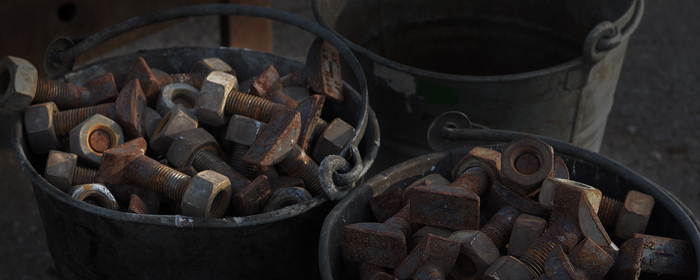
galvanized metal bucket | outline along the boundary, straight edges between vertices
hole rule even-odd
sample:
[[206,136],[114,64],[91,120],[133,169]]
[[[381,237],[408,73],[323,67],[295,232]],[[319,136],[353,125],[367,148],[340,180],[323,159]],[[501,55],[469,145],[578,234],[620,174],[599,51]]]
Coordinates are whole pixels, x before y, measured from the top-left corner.
[[[49,248],[59,275],[66,279],[152,279],[156,278],[185,279],[312,279],[318,276],[317,253],[318,237],[322,221],[334,204],[326,195],[318,195],[310,201],[267,213],[251,216],[220,219],[193,218],[176,215],[139,215],[108,210],[75,200],[48,183],[43,177],[47,156],[34,154],[29,148],[24,133],[21,113],[14,126],[12,145],[19,164],[31,181],[46,233]],[[144,51],[103,60],[69,72],[57,68],[46,73],[59,73],[55,77],[79,84],[93,76],[108,71],[113,73],[117,84],[122,84],[134,60],[142,56],[150,66],[171,73],[184,73],[198,60],[207,57],[218,57],[230,64],[241,80],[257,75],[268,65],[273,64],[282,76],[301,68],[303,64],[285,57],[249,50],[223,48],[173,48]],[[346,99],[344,103],[328,103],[324,108],[324,117],[338,117],[353,125],[359,133],[351,142],[355,147],[344,151],[345,157],[326,158],[320,165],[322,184],[336,196],[354,186],[372,164],[379,145],[378,125],[373,113],[367,106],[366,86],[359,93],[345,83],[343,90]],[[170,18],[209,14],[258,16],[279,20],[292,24],[324,38],[350,59],[352,54],[339,40],[322,28],[300,18],[278,11],[257,7],[233,5],[203,5],[165,11],[151,17],[161,21]],[[61,44],[52,44],[46,52],[52,52],[59,48],[66,50],[65,39],[60,39]],[[118,25],[108,30],[129,30]],[[357,74],[362,78],[362,71],[358,69]]]
[[314,12],[319,24],[336,32],[356,54],[362,65],[370,88],[370,106],[381,109],[376,112],[384,135],[381,153],[396,155],[395,163],[429,152],[428,144],[423,137],[431,121],[443,112],[456,110],[465,113],[473,121],[492,128],[526,132],[558,139],[594,151],[599,149],[630,35],[634,32],[643,14],[645,0],[606,1],[602,0],[528,1],[501,0],[489,1],[386,1],[312,0]]
[[[607,196],[621,200],[629,190],[636,190],[654,196],[655,203],[647,229],[646,234],[682,239],[691,241],[700,267],[700,224],[691,211],[673,195],[661,187],[627,168],[597,153],[562,142],[554,142],[549,139],[543,139],[554,147],[556,154],[562,157],[570,171],[571,179],[599,188]],[[319,262],[322,280],[356,279],[357,275],[350,275],[348,269],[352,266],[343,259],[343,239],[342,230],[345,225],[363,222],[376,222],[369,204],[369,199],[394,186],[405,188],[418,179],[431,174],[439,174],[449,179],[453,168],[472,147],[469,147],[425,155],[401,163],[379,173],[355,189],[330,211],[322,227],[319,248]],[[480,139],[493,141],[498,138],[505,143],[522,135],[518,133],[481,130],[470,134]],[[501,149],[502,146],[496,145],[492,149]],[[671,279],[663,276],[659,279]],[[700,279],[698,274],[694,279]]]

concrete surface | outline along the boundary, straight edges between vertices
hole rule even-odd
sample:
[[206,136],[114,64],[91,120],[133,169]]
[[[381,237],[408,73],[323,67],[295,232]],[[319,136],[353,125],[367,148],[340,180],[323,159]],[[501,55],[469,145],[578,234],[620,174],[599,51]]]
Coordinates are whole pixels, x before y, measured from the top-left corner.
[[[700,38],[700,1],[648,0],[645,15],[638,29],[631,39],[605,135],[601,153],[619,162],[664,187],[681,199],[695,213],[700,213],[700,190],[697,186],[700,182],[700,104],[697,92],[700,87],[700,52],[696,51]],[[3,178],[0,182],[0,279],[57,279],[47,245],[37,206],[29,182],[17,165],[9,146],[9,132],[15,114],[2,110],[0,126],[0,169]],[[216,17],[204,17],[189,20],[112,52],[108,56],[131,52],[138,50],[176,46],[218,47],[218,21]],[[274,46],[275,53],[303,61],[312,36],[300,30],[281,23],[274,23]],[[304,0],[294,1],[273,0],[273,7],[291,12],[313,20],[310,3]]]

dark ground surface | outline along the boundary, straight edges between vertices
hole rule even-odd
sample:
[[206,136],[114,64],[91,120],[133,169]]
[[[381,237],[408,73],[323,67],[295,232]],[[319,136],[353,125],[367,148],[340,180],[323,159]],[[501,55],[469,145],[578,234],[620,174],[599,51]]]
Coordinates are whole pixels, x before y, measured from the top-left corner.
[[[647,0],[644,18],[630,41],[605,134],[601,153],[659,184],[681,199],[695,213],[700,213],[700,187],[700,99],[697,92],[700,87],[700,53],[696,50],[700,39],[700,1]],[[0,279],[56,279],[39,213],[29,182],[16,163],[10,147],[9,137],[13,114],[2,110],[0,126],[0,172],[3,176],[0,180]],[[212,17],[189,20],[108,54],[109,56],[141,49],[180,46],[218,47],[218,32],[217,19]],[[303,61],[312,37],[298,29],[275,22],[275,53]],[[310,5],[307,1],[287,1],[275,0],[272,7],[292,12],[313,20]]]

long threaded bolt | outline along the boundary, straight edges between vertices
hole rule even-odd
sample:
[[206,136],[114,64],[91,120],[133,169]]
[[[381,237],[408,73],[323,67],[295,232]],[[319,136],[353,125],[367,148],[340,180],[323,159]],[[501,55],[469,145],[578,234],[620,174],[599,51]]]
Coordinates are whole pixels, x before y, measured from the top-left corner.
[[108,103],[99,105],[57,112],[54,115],[54,129],[56,136],[60,139],[67,137],[72,129],[93,115],[100,114],[105,116],[113,120],[118,120],[115,103]]
[[78,166],[76,166],[73,172],[73,178],[72,185],[80,185],[84,184],[95,183],[97,178],[97,170]]
[[328,127],[330,124],[326,121],[320,118],[317,118],[317,120],[316,124],[313,129],[313,135],[310,141],[311,145],[309,145],[309,149],[311,149],[313,144],[317,142],[315,141],[320,138],[323,133]]
[[455,181],[450,185],[454,187],[459,187],[463,186],[467,189],[480,196],[485,193],[489,186],[490,180],[488,172],[484,169],[480,167],[471,167],[464,172],[455,179]]
[[493,216],[480,230],[487,235],[493,242],[496,247],[500,249],[505,247],[509,240],[512,230],[517,218],[522,213],[513,207],[507,207],[502,209]]
[[535,277],[544,274],[544,265],[550,252],[553,250],[557,243],[549,238],[547,235],[543,235],[535,241],[535,242],[524,254],[520,259],[520,260],[530,271]]
[[38,77],[36,92],[31,102],[37,104],[52,101],[61,109],[85,107],[90,106],[113,99],[118,95],[118,93],[112,73],[107,73],[98,76],[86,82],[86,87],[82,87],[67,83],[54,81],[46,77]]
[[131,168],[127,176],[132,180],[139,185],[147,187],[176,201],[181,201],[188,184],[192,177],[180,172],[160,163],[153,159],[144,155],[139,155],[133,162],[134,166],[138,166],[140,168]]
[[282,104],[272,102],[272,101],[256,96],[238,91],[239,90],[232,90],[226,99],[226,104],[224,110],[224,115],[241,115],[264,122],[269,122],[279,111],[290,110],[290,108]]
[[245,145],[239,144],[235,144],[229,156],[226,160],[227,165],[228,164],[235,170],[244,176],[250,179],[254,178],[256,173],[257,167],[256,165],[248,164],[242,161],[243,156],[247,152],[250,147]]
[[600,207],[597,214],[602,224],[607,227],[614,227],[617,221],[618,216],[622,208],[622,203],[618,200],[613,199],[607,196],[602,196]]
[[209,149],[202,149],[193,156],[192,165],[196,170],[211,170],[219,173],[229,178],[234,195],[249,186],[251,182],[250,181],[227,164],[217,155]]
[[297,145],[294,146],[286,158],[279,163],[280,167],[291,176],[303,179],[306,189],[314,196],[324,193],[318,178],[318,170],[319,166]]

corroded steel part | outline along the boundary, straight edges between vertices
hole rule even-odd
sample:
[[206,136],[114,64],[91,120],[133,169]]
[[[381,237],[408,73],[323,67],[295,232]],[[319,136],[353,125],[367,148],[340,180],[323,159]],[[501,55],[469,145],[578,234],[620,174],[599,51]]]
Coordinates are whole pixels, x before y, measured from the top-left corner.
[[127,212],[131,213],[140,214],[151,214],[143,201],[137,195],[133,194],[132,193],[129,203],[128,207]]
[[372,264],[366,263],[361,264],[359,269],[360,271],[360,280],[397,280],[399,279],[388,273],[386,269],[382,267]]
[[534,243],[542,234],[544,232],[547,222],[544,218],[539,217],[527,214],[521,214],[516,220],[512,230],[507,252],[510,255],[516,257],[521,257]]
[[570,179],[568,167],[567,166],[563,159],[559,156],[555,156],[554,166],[553,177],[565,179]]
[[295,100],[283,93],[283,89],[279,74],[273,65],[269,65],[254,79],[250,86],[249,93],[255,95],[292,108],[296,108],[298,104]]
[[355,133],[354,127],[339,118],[336,118],[324,129],[322,134],[316,139],[312,153],[312,157],[315,161],[320,162],[329,155],[339,155],[343,149],[347,146]]
[[261,213],[271,195],[268,179],[266,176],[262,175],[253,180],[253,181],[240,191],[234,194],[231,199],[235,212],[237,216],[247,216]]
[[586,278],[583,278],[578,275],[566,254],[560,246],[556,245],[549,254],[546,262],[544,267],[545,269],[543,276],[537,279],[543,278],[547,280],[586,280]]
[[296,108],[296,111],[300,113],[301,123],[301,127],[298,145],[306,151],[312,151],[314,140],[315,130],[319,123],[322,119],[320,117],[323,107],[325,101],[325,97],[321,95],[313,95],[301,101]]
[[305,190],[303,180],[299,178],[287,176],[278,176],[276,177],[268,178],[270,185],[270,189],[274,192],[279,189],[297,187]]
[[455,231],[450,229],[439,227],[428,226],[424,226],[414,233],[407,241],[408,250],[411,251],[416,247],[430,234],[445,238],[449,238]]
[[529,280],[534,279],[537,275],[532,274],[530,270],[522,262],[515,258],[511,256],[502,256],[495,261],[486,271],[483,279],[494,280],[502,280],[506,279],[519,280]]
[[312,44],[308,52],[305,67],[295,72],[289,74],[281,78],[282,83],[286,86],[301,86],[310,85],[313,90],[335,101],[340,102],[344,102],[344,96],[342,92],[342,78],[338,51],[331,45],[322,39],[317,37]]
[[205,73],[209,73],[213,71],[221,71],[226,72],[235,76],[235,72],[229,64],[219,58],[215,57],[205,58],[200,60],[194,65],[190,71],[192,72]]
[[154,135],[150,140],[150,147],[161,155],[166,155],[169,148],[172,143],[176,138],[178,134],[198,127],[199,123],[197,117],[189,113],[180,106],[178,105],[162,118],[160,122],[154,131]]
[[556,203],[555,198],[556,194],[562,192],[579,192],[585,195],[593,207],[593,208],[597,214],[600,207],[603,196],[601,191],[588,185],[576,181],[552,177],[545,179],[542,183],[542,187],[539,196],[539,202],[546,207],[551,208]]
[[316,196],[324,193],[319,179],[318,171],[319,167],[298,145],[294,145],[284,160],[278,163],[280,168],[291,176],[303,179],[305,188],[314,196]]
[[243,156],[243,161],[247,163],[265,166],[270,166],[279,163],[286,158],[293,149],[299,136],[301,120],[298,112],[290,111],[286,111],[276,115],[269,123],[267,127],[261,132],[247,153]]
[[571,251],[568,255],[569,260],[573,266],[576,273],[581,279],[593,280],[594,279],[602,279],[608,272],[612,266],[615,259],[589,238],[586,238],[575,247]]
[[[460,248],[460,243],[455,241],[429,234],[396,268],[393,274],[400,279],[435,279],[434,276],[442,275],[442,278],[447,275],[454,265],[459,254]],[[429,274],[432,278],[423,278],[421,274],[432,270],[433,272]]]
[[403,208],[403,198],[404,192],[401,187],[396,186],[388,189],[382,193],[377,195],[373,197],[369,200],[369,204],[375,217],[378,222],[382,223],[390,218],[399,211]]
[[118,204],[116,200],[109,190],[103,185],[99,184],[87,184],[74,186],[67,192],[73,197],[81,201],[87,201],[89,200],[96,203],[97,206],[104,208],[110,209],[116,211],[118,210]]
[[[469,153],[463,157],[457,165],[453,168],[452,173],[453,178],[457,178],[469,169],[473,167],[478,167],[486,171],[488,175],[489,182],[484,185],[490,186],[492,182],[499,180],[501,177],[501,153],[493,150],[481,147],[474,147]],[[481,196],[485,195],[485,190],[480,190],[477,194]]]
[[[30,147],[36,154],[44,154],[52,150],[56,150],[61,148],[61,141],[64,135],[58,134],[59,130],[56,126],[56,114],[58,113],[58,109],[53,102],[44,103],[30,106],[25,110],[23,117],[25,130]],[[70,130],[66,131],[66,136]]]
[[20,111],[29,105],[35,96],[37,87],[38,73],[35,67],[27,60],[11,56],[5,56],[0,62],[0,107],[14,111]]
[[301,187],[284,187],[275,190],[271,195],[264,208],[262,212],[268,212],[277,210],[289,206],[301,203],[308,201],[312,199],[312,195],[305,189]]
[[120,125],[108,118],[100,114],[95,114],[71,130],[70,135],[70,145],[71,149],[78,157],[95,166],[99,166],[101,162],[104,151],[110,148],[115,147],[124,143],[124,134]]
[[225,139],[234,143],[249,147],[253,145],[256,139],[266,128],[268,124],[254,119],[239,115],[235,115],[231,117],[226,133]]
[[404,190],[404,205],[407,205],[410,201],[410,194],[416,187],[420,186],[443,185],[449,185],[452,183],[439,174],[430,174],[415,181]]
[[508,188],[502,185],[500,181],[496,181],[491,186],[485,210],[487,215],[493,215],[500,209],[507,206],[513,207],[524,213],[540,217],[550,217],[550,211],[540,203],[527,197],[522,197]]
[[635,280],[643,273],[670,275],[681,277],[692,277],[697,275],[697,266],[695,260],[695,253],[692,245],[689,241],[655,236],[640,234],[634,234],[633,238],[626,241],[620,247],[620,252],[614,266],[611,271],[612,279],[629,280]]
[[628,193],[623,204],[620,208],[615,227],[615,235],[621,238],[626,239],[632,238],[635,233],[644,233],[654,206],[655,201],[653,197],[649,195],[633,190],[628,192]]
[[143,120],[144,125],[145,135],[148,140],[152,139],[163,117],[155,110],[147,106],[144,113],[144,122]]
[[63,192],[67,192],[70,187],[72,186],[74,173],[77,163],[77,155],[63,152],[55,150],[51,150],[48,155],[46,166],[44,174],[44,179]]
[[181,105],[186,110],[192,114],[196,114],[197,101],[201,93],[198,89],[190,85],[183,83],[174,83],[164,86],[161,90],[155,108],[160,115],[165,115],[177,105]]
[[543,180],[552,174],[554,166],[554,155],[553,148],[544,142],[534,137],[526,136],[508,143],[504,148],[502,152],[501,163],[501,170],[505,184],[519,194],[526,196],[536,192],[539,188]]
[[142,57],[138,57],[135,61],[127,75],[125,81],[138,80],[142,88],[144,94],[149,103],[155,102],[158,97],[158,93],[160,89],[160,85],[159,84],[147,63]]
[[146,100],[138,80],[132,80],[124,86],[116,100],[115,107],[117,114],[117,121],[123,129],[125,134],[128,139],[132,139],[145,136],[143,121],[145,117]]
[[434,186],[419,186],[414,188],[410,195],[411,206],[410,213],[411,221],[420,224],[442,227],[458,230],[465,229],[472,229],[474,230],[479,228],[479,197],[473,192],[463,189],[450,186]]

